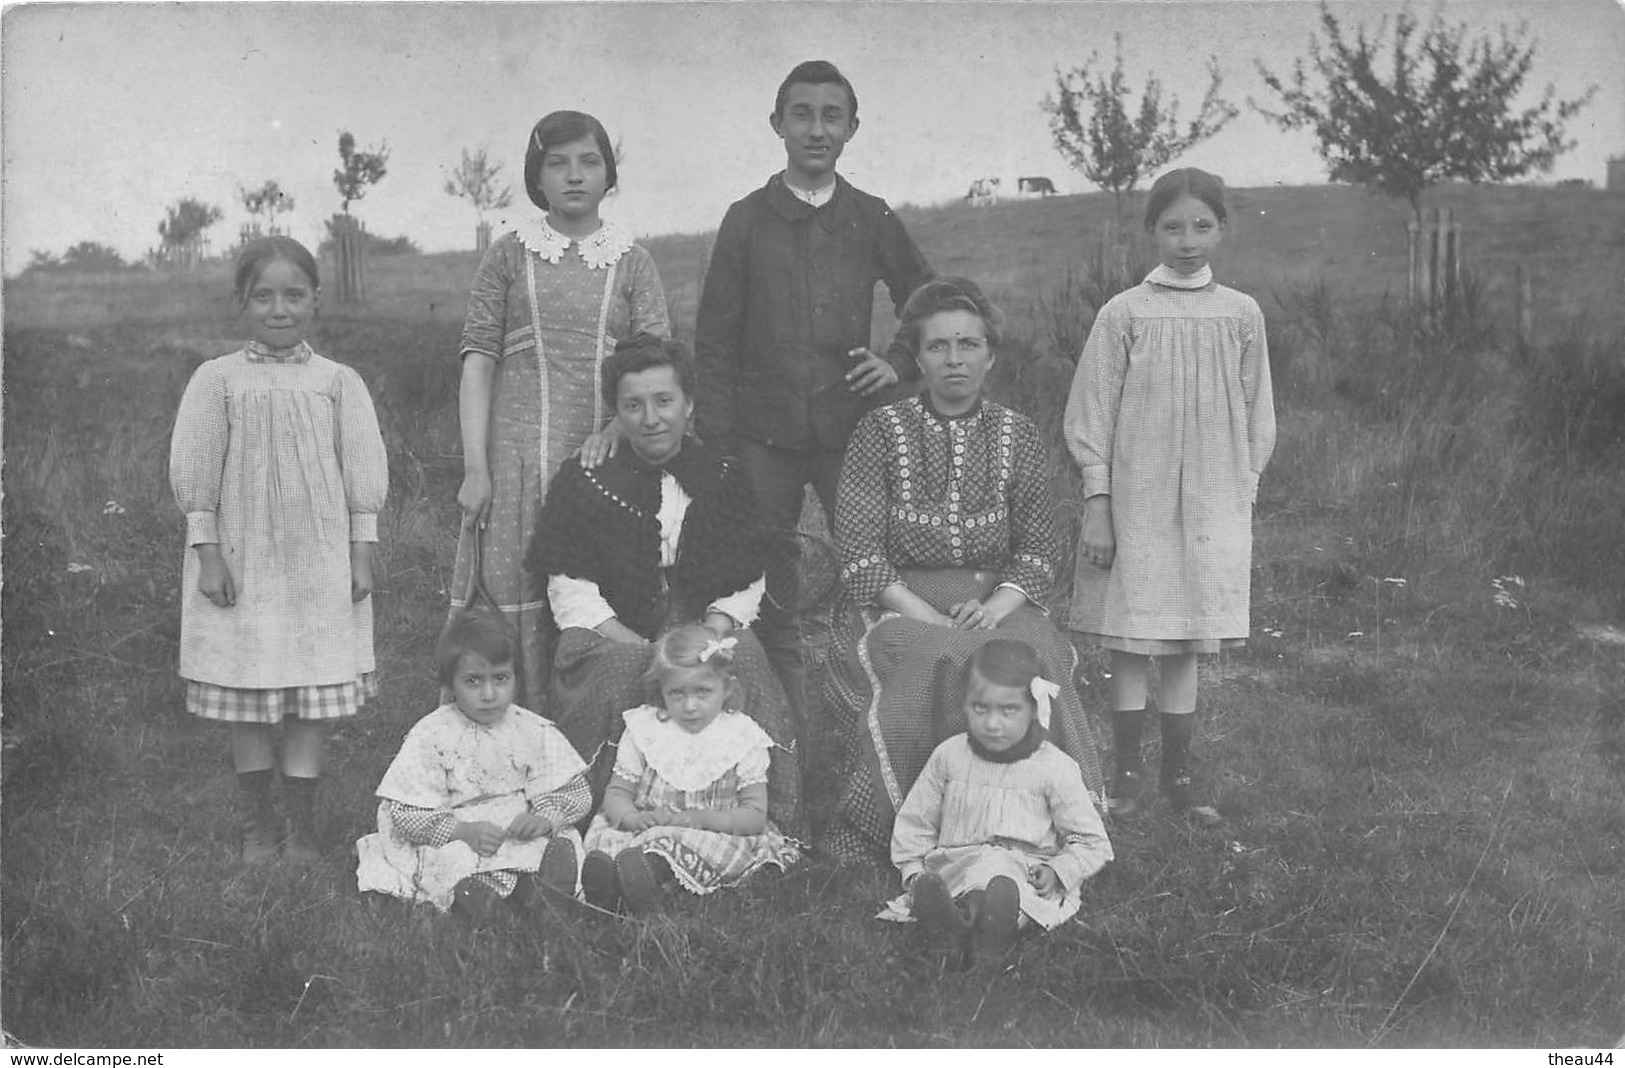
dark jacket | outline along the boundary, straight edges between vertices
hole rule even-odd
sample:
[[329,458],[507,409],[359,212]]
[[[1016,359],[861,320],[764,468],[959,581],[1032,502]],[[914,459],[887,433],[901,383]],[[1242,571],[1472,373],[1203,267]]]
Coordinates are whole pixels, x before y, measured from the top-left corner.
[[[853,365],[849,350],[869,345],[876,281],[883,281],[899,313],[911,291],[930,277],[929,266],[885,201],[856,189],[838,175],[832,199],[816,209],[796,197],[777,174],[765,186],[733,204],[721,224],[700,299],[695,344],[700,380],[696,404],[696,429],[702,438],[731,453],[740,437],[787,449],[843,450],[858,419],[886,397],[864,398],[848,390],[844,377]],[[884,357],[905,381],[918,375],[913,355],[894,340]]]

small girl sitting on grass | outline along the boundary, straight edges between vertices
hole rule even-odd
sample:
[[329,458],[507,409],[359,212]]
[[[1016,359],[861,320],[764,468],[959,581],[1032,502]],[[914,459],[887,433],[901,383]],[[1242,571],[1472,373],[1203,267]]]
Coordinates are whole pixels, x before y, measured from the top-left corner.
[[896,815],[891,848],[892,858],[902,876],[906,894],[890,903],[880,917],[902,921],[911,916],[985,962],[1000,960],[1014,943],[1019,927],[1028,921],[1050,930],[1079,910],[1081,884],[1114,857],[1111,846],[1076,761],[1045,739],[1050,700],[1058,688],[1041,677],[1036,651],[1022,640],[994,639],[975,650],[962,669],[967,730],[938,745]]
[[572,825],[586,816],[592,805],[583,761],[550,721],[513,703],[517,636],[497,612],[469,609],[455,616],[438,641],[436,662],[440,685],[455,698],[420,720],[409,732],[379,786],[378,831],[358,840],[358,887],[432,905],[443,911],[454,906],[476,919],[503,897],[523,906],[536,898],[537,882],[570,897],[576,893],[580,839]]
[[581,882],[586,901],[602,908],[645,912],[655,907],[672,881],[700,896],[733,885],[768,864],[785,870],[799,859],[798,846],[779,832],[769,818],[767,782],[772,739],[738,706],[743,692],[732,668],[737,639],[719,636],[702,624],[676,626],[656,640],[646,677],[658,702],[624,712],[625,727],[602,806],[588,830]]

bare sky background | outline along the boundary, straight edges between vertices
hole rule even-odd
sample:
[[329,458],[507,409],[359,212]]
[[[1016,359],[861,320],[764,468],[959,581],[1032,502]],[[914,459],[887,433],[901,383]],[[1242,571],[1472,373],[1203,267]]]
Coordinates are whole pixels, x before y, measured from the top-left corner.
[[[646,234],[714,229],[727,205],[783,166],[783,152],[766,121],[779,80],[799,60],[822,57],[836,62],[857,86],[862,126],[841,161],[847,178],[896,204],[952,200],[979,176],[1049,175],[1064,193],[1088,188],[1055,151],[1040,102],[1053,87],[1055,66],[1075,66],[1097,49],[1108,61],[1118,32],[1135,92],[1153,70],[1191,116],[1205,88],[1206,56],[1217,55],[1229,97],[1244,113],[1218,138],[1182,158],[1239,186],[1322,182],[1325,172],[1309,137],[1283,135],[1245,107],[1249,95],[1268,101],[1253,60],[1285,73],[1318,26],[1318,5],[1308,0],[1072,0],[1068,2],[365,4],[73,4],[7,7],[0,33],[3,55],[4,271],[15,273],[35,249],[59,252],[79,240],[98,240],[135,259],[156,245],[165,206],[189,194],[226,209],[210,234],[216,249],[230,245],[246,216],[236,190],[275,177],[298,201],[285,225],[313,246],[340,200],[331,182],[339,131],[350,130],[362,146],[389,143],[389,175],[352,209],[377,235],[408,235],[428,252],[473,246],[474,212],[440,188],[461,148],[487,146],[515,185],[515,210],[530,210],[518,176],[525,139],[536,118],[559,107],[592,111],[625,146],[620,193],[604,209]],[[1595,83],[1598,95],[1569,130],[1578,143],[1550,175],[1603,181],[1606,159],[1625,152],[1625,10],[1619,0],[1454,0],[1436,5],[1446,19],[1486,31],[1524,22],[1539,43],[1529,100],[1549,81],[1568,97]],[[1401,7],[1385,0],[1333,3],[1345,25],[1391,18]]]

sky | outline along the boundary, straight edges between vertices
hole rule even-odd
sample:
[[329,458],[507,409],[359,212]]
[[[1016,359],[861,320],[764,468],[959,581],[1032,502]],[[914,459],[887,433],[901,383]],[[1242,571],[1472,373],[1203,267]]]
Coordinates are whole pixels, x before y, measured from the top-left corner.
[[[783,167],[783,149],[767,123],[778,82],[801,59],[835,61],[857,88],[861,126],[840,162],[846,178],[895,204],[934,204],[962,196],[974,178],[1043,175],[1065,193],[1090,188],[1054,149],[1042,103],[1056,75],[1097,53],[1108,62],[1120,33],[1126,73],[1135,91],[1154,72],[1190,118],[1207,85],[1207,56],[1215,56],[1239,119],[1179,162],[1213,170],[1234,186],[1324,182],[1325,170],[1307,134],[1284,134],[1246,107],[1248,97],[1270,102],[1254,60],[1285,73],[1318,27],[1318,4],[1310,0],[1061,0],[1057,2],[823,2],[736,0],[729,2],[12,4],[0,19],[0,140],[4,140],[0,238],[6,275],[25,267],[32,249],[58,253],[83,239],[103,242],[133,260],[155,246],[166,206],[188,195],[222,207],[225,217],[209,233],[216,249],[231,245],[247,215],[237,191],[275,178],[296,200],[284,223],[293,236],[313,245],[341,201],[331,182],[340,131],[351,131],[363,148],[388,143],[388,175],[351,208],[376,235],[409,237],[427,252],[473,247],[475,213],[441,188],[462,149],[486,147],[515,187],[514,212],[531,210],[519,175],[526,137],[538,117],[561,107],[592,112],[624,148],[620,187],[603,210],[643,235],[713,230],[727,206]],[[1620,0],[1448,0],[1415,8],[1486,33],[1522,23],[1538,43],[1529,100],[1550,82],[1564,98],[1596,85],[1596,98],[1569,126],[1577,145],[1547,177],[1603,180],[1607,158],[1625,153],[1625,8]],[[1344,26],[1390,18],[1402,8],[1386,0],[1332,3]]]

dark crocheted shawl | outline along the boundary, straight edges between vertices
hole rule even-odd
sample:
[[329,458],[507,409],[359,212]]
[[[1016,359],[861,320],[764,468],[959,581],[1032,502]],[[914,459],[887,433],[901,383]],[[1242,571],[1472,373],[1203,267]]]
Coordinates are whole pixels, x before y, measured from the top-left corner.
[[[553,574],[593,581],[622,623],[651,640],[670,622],[699,620],[711,602],[745,588],[762,576],[767,562],[767,546],[748,479],[737,465],[689,437],[678,454],[661,467],[646,464],[625,443],[615,456],[593,471],[584,470],[575,457],[565,461],[553,478],[526,559],[526,567],[542,581]],[[669,472],[692,499],[679,537],[677,559],[666,575],[671,591],[669,610],[661,598],[659,563],[660,475]]]

